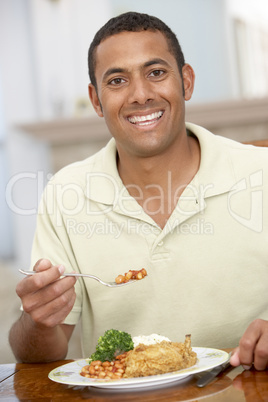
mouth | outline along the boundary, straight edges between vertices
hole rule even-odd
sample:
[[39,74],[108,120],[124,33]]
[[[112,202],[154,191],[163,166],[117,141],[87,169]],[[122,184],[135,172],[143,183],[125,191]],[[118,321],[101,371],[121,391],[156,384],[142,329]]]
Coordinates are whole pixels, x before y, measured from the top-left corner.
[[141,116],[137,115],[131,116],[126,119],[131,123],[137,126],[144,126],[156,123],[163,115],[164,113],[164,111],[160,111],[149,114]]

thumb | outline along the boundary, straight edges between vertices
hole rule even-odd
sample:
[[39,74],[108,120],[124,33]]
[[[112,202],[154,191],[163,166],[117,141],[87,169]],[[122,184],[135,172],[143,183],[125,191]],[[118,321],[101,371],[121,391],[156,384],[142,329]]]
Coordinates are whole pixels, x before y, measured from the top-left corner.
[[33,270],[40,272],[40,271],[44,271],[52,267],[52,266],[51,262],[47,259],[41,259],[39,260],[38,260],[34,266]]
[[241,364],[239,354],[239,347],[235,348],[230,359],[230,364],[235,367],[239,366]]

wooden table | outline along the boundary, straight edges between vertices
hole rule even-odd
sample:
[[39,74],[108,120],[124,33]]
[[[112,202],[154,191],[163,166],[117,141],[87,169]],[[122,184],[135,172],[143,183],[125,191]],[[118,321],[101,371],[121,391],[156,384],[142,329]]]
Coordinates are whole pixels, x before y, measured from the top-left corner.
[[51,381],[48,377],[48,373],[53,369],[70,361],[66,360],[45,364],[0,364],[0,399],[7,401],[68,401],[83,401],[87,400],[96,402],[107,401],[125,402],[130,401],[155,402],[183,401],[236,402],[246,401],[249,402],[268,401],[268,371],[259,372],[252,369],[249,371],[243,371],[242,367],[234,368],[222,374],[210,384],[203,388],[196,387],[196,377],[190,377],[181,382],[156,389],[145,389],[138,391],[118,391],[104,390],[88,387],[76,387],[64,385]]

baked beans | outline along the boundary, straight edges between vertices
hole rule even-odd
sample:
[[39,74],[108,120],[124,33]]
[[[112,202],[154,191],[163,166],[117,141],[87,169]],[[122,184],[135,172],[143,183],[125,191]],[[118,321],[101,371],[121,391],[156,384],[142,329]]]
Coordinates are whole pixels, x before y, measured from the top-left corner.
[[127,356],[129,352],[126,352],[117,356],[115,360],[111,361],[106,361],[102,362],[99,360],[90,362],[92,363],[83,367],[80,373],[83,376],[88,378],[113,380],[123,378],[124,376],[126,367],[125,362]]
[[126,273],[124,275],[120,275],[115,278],[115,282],[118,284],[127,282],[130,280],[138,280],[143,279],[146,275],[147,277],[147,271],[143,268],[140,270],[130,270]]

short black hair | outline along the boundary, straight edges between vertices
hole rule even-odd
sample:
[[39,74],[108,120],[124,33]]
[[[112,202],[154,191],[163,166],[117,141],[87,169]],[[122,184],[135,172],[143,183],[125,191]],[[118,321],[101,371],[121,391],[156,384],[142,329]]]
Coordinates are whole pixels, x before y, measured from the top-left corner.
[[137,32],[149,30],[154,32],[159,31],[166,37],[170,51],[174,56],[177,62],[178,68],[182,77],[182,67],[184,66],[185,62],[184,56],[181,47],[177,38],[173,31],[162,21],[158,18],[147,14],[134,12],[128,12],[119,15],[119,16],[112,18],[97,32],[89,48],[88,55],[88,69],[90,81],[97,91],[97,86],[95,74],[96,60],[96,48],[103,40],[109,37],[125,31],[130,32]]

